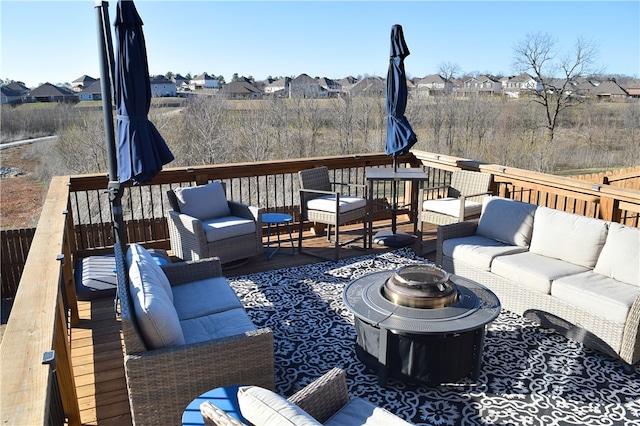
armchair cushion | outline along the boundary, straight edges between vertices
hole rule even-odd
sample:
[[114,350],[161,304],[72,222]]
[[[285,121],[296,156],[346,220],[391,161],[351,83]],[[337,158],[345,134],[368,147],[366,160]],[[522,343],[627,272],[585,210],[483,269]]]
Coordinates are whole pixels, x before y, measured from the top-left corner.
[[[449,216],[458,217],[460,214],[460,208],[461,200],[457,198],[447,197],[446,198],[427,200],[423,202],[423,210],[433,211],[434,212],[444,214]],[[470,200],[465,200],[464,205],[464,217],[471,216],[480,215],[482,207],[482,203]]]
[[[166,276],[144,248],[133,243],[130,249],[129,287],[136,317],[145,343],[153,349],[163,348],[176,345],[183,345],[185,341],[176,310],[173,305],[170,284],[164,282]],[[168,294],[165,285],[170,285]],[[159,275],[165,276],[163,281]]]
[[222,217],[230,215],[230,211],[223,186],[220,182],[213,182],[206,184],[193,187],[185,187],[175,188],[174,192],[180,208],[180,212],[197,218],[203,220]]
[[629,227],[613,222],[609,224],[609,229],[606,240],[594,269],[594,272],[628,284],[640,286],[640,229]]
[[320,423],[296,405],[278,394],[267,389],[255,386],[244,386],[239,388],[238,393],[238,401],[242,416],[253,425],[258,426],[264,425],[275,426],[291,426],[322,425]]
[[[336,213],[336,195],[327,195],[312,199],[307,202],[307,208],[313,210],[319,210],[332,213]],[[363,198],[344,195],[340,195],[339,200],[339,209],[340,213],[343,213],[361,208],[366,207],[366,200]]]
[[220,241],[225,239],[248,234],[252,234],[256,232],[256,223],[254,220],[233,216],[226,216],[205,220],[201,220],[207,241],[207,242]]

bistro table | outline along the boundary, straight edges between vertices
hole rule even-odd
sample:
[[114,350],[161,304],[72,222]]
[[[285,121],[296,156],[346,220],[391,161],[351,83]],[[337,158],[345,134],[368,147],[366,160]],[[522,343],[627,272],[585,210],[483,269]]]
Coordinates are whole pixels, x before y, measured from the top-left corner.
[[[369,200],[368,229],[369,247],[371,247],[374,240],[373,231],[373,216],[374,182],[392,182],[391,206],[392,216],[392,227],[391,231],[382,231],[376,234],[375,241],[376,243],[394,247],[403,247],[414,243],[414,237],[410,235],[397,232],[396,216],[398,205],[398,182],[402,181],[416,183],[419,185],[412,185],[413,196],[413,200],[417,200],[418,192],[420,188],[428,179],[428,175],[420,168],[399,168],[395,169],[387,168],[375,168],[371,167],[365,169],[365,177],[369,186]],[[417,230],[417,216],[420,206],[416,205],[414,210],[414,234]],[[419,204],[419,200],[414,203]]]

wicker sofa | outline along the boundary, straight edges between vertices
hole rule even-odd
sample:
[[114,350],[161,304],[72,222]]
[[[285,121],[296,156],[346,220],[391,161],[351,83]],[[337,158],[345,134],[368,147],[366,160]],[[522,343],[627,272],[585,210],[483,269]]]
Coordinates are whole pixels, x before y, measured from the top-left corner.
[[221,274],[220,261],[216,258],[173,263],[160,267],[142,246],[131,244],[126,257],[117,243],[115,249],[118,280],[119,307],[124,345],[124,365],[133,423],[137,425],[146,424],[179,424],[183,410],[193,398],[213,388],[241,383],[253,384],[271,389],[275,389],[273,334],[269,329],[257,329],[247,316],[241,302]]
[[[241,387],[238,393],[239,407],[242,415],[251,421],[253,425],[275,426],[280,425],[310,425],[353,426],[357,425],[406,426],[412,425],[395,415],[360,398],[349,399],[344,369],[334,368],[287,399],[266,390],[254,387]],[[218,425],[245,426],[243,422],[237,420],[206,400],[200,406],[205,425],[212,426]]]
[[438,227],[436,262],[450,272],[476,281],[486,286],[496,293],[505,309],[520,314],[585,345],[622,360],[626,370],[640,360],[640,229],[497,197],[485,197],[479,221],[446,225]]

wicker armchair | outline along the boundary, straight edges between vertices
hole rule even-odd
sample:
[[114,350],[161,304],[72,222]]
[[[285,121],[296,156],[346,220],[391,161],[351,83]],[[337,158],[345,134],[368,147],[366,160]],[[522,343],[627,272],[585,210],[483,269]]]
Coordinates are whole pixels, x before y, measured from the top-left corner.
[[[203,342],[172,346],[161,349],[149,349],[140,331],[129,286],[128,269],[122,249],[116,244],[115,249],[118,284],[118,302],[122,330],[125,373],[133,423],[137,425],[152,424],[179,424],[181,413],[193,397],[214,388],[240,383],[250,383],[270,389],[275,389],[273,334],[270,329],[266,328]],[[217,258],[195,261],[174,263],[161,267],[172,286],[185,285],[221,275],[221,267]]]
[[[303,250],[302,241],[303,225],[304,221],[327,224],[327,239],[331,242],[331,227],[334,226],[334,256],[326,260],[338,261],[340,247],[350,244],[362,239],[364,248],[366,232],[366,209],[367,203],[366,196],[360,197],[342,194],[334,188],[343,187],[360,188],[362,195],[366,194],[365,185],[333,182],[330,181],[327,166],[298,171],[300,186],[300,223],[298,239],[298,248],[299,252],[325,258],[315,253]],[[339,241],[340,225],[362,219],[362,235],[343,242]]]
[[[184,260],[193,260],[217,256],[224,264],[252,257],[263,252],[262,235],[261,209],[226,199],[224,195],[224,185],[218,182],[213,182],[206,185],[188,188],[176,188],[168,191],[167,194],[172,210],[169,210],[167,219],[170,237],[171,249],[174,255]],[[211,212],[216,213],[222,212],[220,216],[213,217],[206,215]],[[185,191],[194,191],[189,196],[185,196]],[[219,203],[218,209],[211,204]],[[214,187],[221,187],[222,191]]]
[[[296,405],[322,424],[354,400],[349,399],[345,373],[342,369],[334,368],[287,399],[288,401]],[[235,419],[206,400],[200,407],[205,425],[214,426],[219,425],[246,426],[242,422]],[[388,412],[385,411],[381,419],[384,423],[377,424],[411,425]],[[374,422],[366,424],[376,424]]]

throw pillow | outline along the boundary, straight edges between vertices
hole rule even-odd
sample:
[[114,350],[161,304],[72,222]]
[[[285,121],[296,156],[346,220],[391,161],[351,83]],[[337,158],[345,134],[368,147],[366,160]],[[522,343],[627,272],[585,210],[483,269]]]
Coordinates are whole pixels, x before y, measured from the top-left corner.
[[536,205],[525,203],[499,197],[490,196],[483,199],[482,213],[478,225],[476,234],[482,236],[511,245],[526,247],[530,246],[534,217],[537,207]]
[[185,187],[175,188],[174,191],[180,208],[180,212],[198,219],[203,220],[227,216],[231,214],[225,194],[224,188],[220,182],[212,182],[207,184],[193,187]]
[[244,386],[239,388],[237,396],[240,409],[242,415],[247,421],[256,426],[308,426],[322,425],[319,422],[300,408],[283,397],[267,389],[255,386]]

